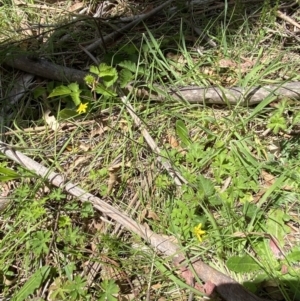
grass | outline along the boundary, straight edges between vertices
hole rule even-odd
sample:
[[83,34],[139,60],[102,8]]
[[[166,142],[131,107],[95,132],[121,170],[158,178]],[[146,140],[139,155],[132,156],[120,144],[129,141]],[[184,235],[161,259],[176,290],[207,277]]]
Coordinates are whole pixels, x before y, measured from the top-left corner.
[[[99,71],[110,75],[102,80],[107,85],[102,93],[91,92],[94,83],[79,88],[83,91],[78,93],[76,86],[64,86],[81,97],[60,96],[61,83],[36,79],[34,87],[24,95],[12,113],[9,127],[2,138],[45,166],[53,168],[86,190],[105,200],[156,232],[174,238],[190,258],[199,258],[236,280],[258,295],[274,300],[299,300],[299,174],[298,103],[292,99],[275,99],[271,95],[255,107],[242,107],[238,105],[194,105],[173,100],[169,97],[163,102],[142,101],[134,91],[127,94],[130,102],[146,127],[174,168],[189,182],[179,188],[157,162],[157,153],[150,150],[123,103],[111,93],[119,92],[108,82],[115,76],[130,82],[133,87],[155,90],[157,84],[165,88],[191,85],[227,87],[238,86],[249,88],[259,85],[299,80],[299,56],[296,43],[292,37],[285,37],[283,29],[289,25],[276,17],[278,6],[263,2],[246,9],[242,4],[204,12],[195,9],[193,16],[195,22],[217,46],[209,46],[204,38],[191,33],[185,22],[192,16],[184,10],[167,19],[156,17],[156,27],[146,21],[115,44],[107,45],[106,54],[97,53],[104,64]],[[203,300],[203,296],[183,282],[173,271],[166,258],[159,256],[142,241],[93,208],[91,204],[80,202],[1,155],[0,167],[2,195],[11,200],[1,214],[0,224],[1,230],[0,291],[2,297],[18,300],[124,300],[187,300],[194,291],[194,300]],[[83,53],[78,53],[77,45],[92,39],[100,26],[88,17],[76,20],[68,13],[71,3],[44,3],[41,11],[39,2],[28,2],[22,7],[15,2],[5,1],[0,8],[2,35],[1,63],[9,52],[37,53],[56,63],[85,70],[95,64]],[[18,72],[4,66],[1,77],[2,99],[7,100],[10,89],[18,78]],[[59,123],[68,122],[61,131],[53,131],[44,114],[48,109]],[[200,224],[205,233],[200,243],[192,230]],[[76,115],[78,101],[89,105],[86,113]],[[287,10],[294,20],[299,20],[298,5]],[[54,27],[41,27],[39,33],[29,25],[40,22]],[[113,29],[101,24],[100,29],[104,35]],[[84,3],[93,13],[96,3]],[[128,2],[127,13],[135,6]]]

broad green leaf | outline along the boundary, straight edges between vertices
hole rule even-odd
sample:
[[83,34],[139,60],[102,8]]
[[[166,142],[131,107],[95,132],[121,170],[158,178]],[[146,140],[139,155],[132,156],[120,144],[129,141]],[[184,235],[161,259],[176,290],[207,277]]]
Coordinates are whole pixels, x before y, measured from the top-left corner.
[[13,296],[11,300],[14,301],[21,301],[26,300],[29,296],[29,295],[33,294],[35,290],[41,287],[42,283],[46,281],[49,275],[51,270],[51,266],[43,266],[38,270],[28,279],[20,290]]
[[208,197],[206,198],[212,197],[215,193],[215,189],[214,185],[212,181],[206,178],[202,175],[201,174],[198,176],[199,190],[201,190],[204,195],[204,197]]
[[294,263],[295,262],[300,262],[300,248],[298,247],[294,247],[296,248],[293,248],[291,252],[287,254],[286,259],[290,262]]
[[119,73],[120,83],[120,87],[123,88],[133,79],[133,75],[130,71],[126,69],[122,69]]
[[108,89],[104,86],[100,84],[97,84],[97,85],[95,89],[96,92],[103,95],[109,97],[113,97],[118,95],[112,91]]
[[280,209],[276,209],[272,211],[271,211],[268,217],[268,219],[266,223],[266,229],[268,233],[272,235],[277,239],[280,246],[283,247],[284,245],[284,237],[286,234],[290,232],[290,228],[284,224],[287,218],[286,214]]
[[74,110],[68,109],[65,109],[61,110],[58,114],[58,116],[60,120],[65,120],[76,116],[79,114]]
[[136,63],[133,62],[128,60],[124,60],[126,61],[123,61],[118,64],[119,66],[132,72],[133,73],[135,73],[137,69]]
[[79,92],[80,94],[81,90],[79,89],[79,85],[76,83],[72,83],[68,85],[68,88],[73,92]]
[[52,91],[48,97],[48,98],[57,96],[61,96],[70,95],[72,91],[67,87],[65,86],[60,86],[58,87],[57,87]]
[[189,138],[188,131],[183,121],[181,120],[177,120],[176,123],[176,133],[180,139],[183,145],[185,146],[189,146],[191,143]]
[[247,255],[243,255],[245,256],[232,256],[232,257],[228,259],[226,264],[228,268],[232,271],[239,273],[246,273],[260,270],[261,269],[260,267],[251,256]]
[[80,97],[81,90],[80,90],[76,92],[72,92],[70,95],[73,101],[76,106],[80,105],[81,102]]
[[95,74],[98,75],[99,75],[99,71],[98,67],[94,66],[90,66],[90,72]]
[[116,69],[112,67],[105,64],[100,64],[99,68],[100,72],[99,71],[99,76],[103,81],[103,82],[106,87],[110,87],[117,81],[118,77],[118,73]]

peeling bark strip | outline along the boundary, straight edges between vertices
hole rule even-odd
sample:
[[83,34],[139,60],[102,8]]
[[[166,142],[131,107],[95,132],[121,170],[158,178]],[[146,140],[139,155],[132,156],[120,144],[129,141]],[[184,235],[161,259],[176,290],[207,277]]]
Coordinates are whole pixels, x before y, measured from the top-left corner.
[[[185,87],[178,89],[164,92],[162,87],[158,87],[158,90],[162,91],[162,93],[155,93],[148,95],[149,100],[154,100],[163,101],[169,96],[176,100],[185,101],[194,104],[237,104],[249,106],[258,104],[271,95],[275,98],[278,97],[282,98],[286,97],[294,99],[300,99],[300,81],[295,82],[289,82],[282,84],[278,84],[252,87],[250,89],[238,87],[227,88],[211,87],[206,88],[194,86]],[[6,64],[12,67],[41,77],[66,83],[75,82],[80,84],[84,84],[84,77],[89,73],[71,68],[64,67],[47,61],[43,59],[32,59],[25,56],[18,56],[7,59]],[[129,91],[135,88],[129,87]]]
[[61,175],[54,172],[16,150],[8,146],[0,140],[0,152],[12,160],[23,166],[48,181],[53,185],[61,188],[78,199],[83,202],[90,202],[98,210],[107,215],[118,223],[139,236],[149,243],[150,243],[154,250],[163,253],[163,255],[172,257],[174,266],[180,269],[186,275],[185,280],[190,284],[190,277],[193,277],[193,269],[199,278],[206,282],[209,282],[216,287],[217,292],[227,301],[262,301],[264,300],[247,291],[244,287],[234,280],[209,266],[199,259],[191,262],[193,268],[189,269],[188,264],[188,260],[180,250],[180,247],[162,236],[153,232],[142,225],[136,222],[126,214],[118,210],[104,201],[85,191],[78,186],[65,180]]

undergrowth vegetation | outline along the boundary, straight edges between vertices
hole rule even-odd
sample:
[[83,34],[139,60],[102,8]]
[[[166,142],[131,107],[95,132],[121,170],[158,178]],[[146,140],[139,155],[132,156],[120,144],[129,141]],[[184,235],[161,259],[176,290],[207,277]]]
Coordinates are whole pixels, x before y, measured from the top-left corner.
[[[250,90],[254,87],[300,81],[299,27],[279,17],[278,11],[283,11],[299,24],[299,3],[258,2],[215,3],[194,11],[178,6],[154,17],[92,54],[83,51],[77,45],[86,45],[96,32],[101,36],[117,29],[119,18],[141,13],[161,4],[136,1],[101,1],[109,6],[100,19],[91,17],[98,5],[92,2],[49,3],[4,0],[0,7],[1,75],[1,140],[45,166],[53,169],[72,182],[116,207],[139,223],[179,244],[190,259],[198,258],[241,283],[254,294],[273,300],[300,300],[299,271],[300,256],[299,235],[300,154],[299,149],[299,100],[270,94],[255,106],[241,106],[242,99],[236,103],[196,104],[172,98],[170,90],[183,87],[218,87],[221,92],[228,87],[239,87]],[[0,241],[0,293],[4,300],[203,300],[203,294],[184,283],[164,258],[143,241],[100,212],[90,203],[80,201],[24,168],[17,165],[1,154],[0,169],[1,190]],[[9,107],[14,94],[10,94],[22,73],[4,64],[8,55],[16,53],[46,59],[61,65],[88,71],[83,84],[75,82],[64,83],[37,77],[32,85]],[[174,169],[187,181],[179,187],[157,160],[159,154],[149,148],[140,130],[145,127],[161,149],[162,161],[169,161]],[[129,112],[127,104],[120,100],[125,96],[143,124],[137,127]],[[76,5],[86,11],[75,15]],[[212,300],[221,300],[215,295],[211,295]]]

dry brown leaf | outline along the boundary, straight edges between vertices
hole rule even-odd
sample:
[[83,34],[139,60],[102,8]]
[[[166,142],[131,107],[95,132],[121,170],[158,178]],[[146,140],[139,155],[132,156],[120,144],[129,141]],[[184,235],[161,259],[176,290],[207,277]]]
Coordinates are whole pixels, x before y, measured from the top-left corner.
[[109,128],[105,126],[104,128],[102,125],[102,124],[92,130],[90,134],[91,139],[92,138],[96,136],[102,136],[108,129]]
[[237,63],[230,59],[222,59],[217,63],[219,63],[219,67],[224,68],[235,68],[237,67]]
[[117,173],[118,169],[115,169],[114,172],[109,171],[109,176],[108,183],[107,194],[109,195],[112,191],[114,187],[119,181],[119,175]]
[[151,210],[148,210],[147,217],[148,219],[152,219],[156,221],[159,221],[160,220],[157,214]]
[[78,2],[80,3],[76,3],[71,6],[68,10],[68,11],[73,12],[74,12],[84,7],[84,3],[82,2]]
[[144,208],[140,214],[139,217],[139,223],[141,223],[145,218],[147,214],[147,208]]
[[177,149],[179,146],[180,145],[176,138],[172,135],[170,134],[168,134],[168,142],[173,149]]
[[80,164],[84,163],[85,162],[90,158],[85,156],[79,156],[81,157],[77,157],[73,162],[70,167],[71,169],[76,167]]
[[91,148],[91,146],[85,143],[80,143],[79,148],[85,152],[89,151]]
[[259,190],[253,198],[253,201],[256,205],[257,201],[258,203],[259,201],[264,194],[265,194],[266,190],[267,189],[263,188]]
[[274,184],[274,183],[276,179],[276,177],[267,172],[263,170],[261,172],[261,176],[263,179],[267,187],[269,187]]
[[118,296],[118,301],[129,301],[136,300],[136,296],[132,293],[130,294],[122,294]]

